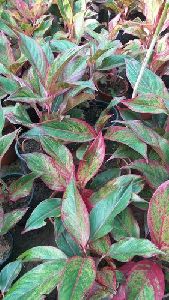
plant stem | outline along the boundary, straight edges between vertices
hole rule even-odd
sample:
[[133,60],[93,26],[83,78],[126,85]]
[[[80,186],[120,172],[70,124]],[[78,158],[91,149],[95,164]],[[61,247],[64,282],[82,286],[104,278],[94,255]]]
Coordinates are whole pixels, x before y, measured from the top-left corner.
[[164,8],[160,19],[158,25],[156,29],[153,37],[151,43],[144,60],[142,66],[140,70],[140,72],[133,90],[132,98],[136,97],[138,88],[145,70],[152,54],[154,47],[157,41],[161,30],[165,20],[166,19],[169,6],[169,1],[167,0],[164,6]]

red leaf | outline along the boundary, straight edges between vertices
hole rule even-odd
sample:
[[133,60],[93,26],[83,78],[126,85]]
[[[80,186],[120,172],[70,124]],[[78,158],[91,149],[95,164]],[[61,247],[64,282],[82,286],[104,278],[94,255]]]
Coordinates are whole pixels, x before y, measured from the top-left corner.
[[160,267],[155,263],[149,260],[144,260],[135,264],[135,265],[131,270],[127,279],[126,286],[126,299],[130,299],[130,298],[134,299],[138,297],[139,299],[140,294],[143,295],[144,291],[143,289],[147,287],[146,292],[151,294],[152,299],[157,300],[162,300],[162,299],[164,295],[165,284],[164,279],[164,275]]
[[99,271],[97,273],[96,279],[98,283],[105,287],[107,287],[113,290],[116,290],[116,274],[114,270],[112,269],[114,268],[109,267],[105,267],[103,268]]
[[153,195],[150,201],[149,206],[147,218],[149,228],[152,241],[155,244],[162,250],[168,250],[169,248],[169,195],[169,181],[166,181],[158,187],[158,188]]
[[77,180],[82,188],[84,188],[86,184],[98,171],[104,160],[105,152],[105,146],[104,139],[101,132],[99,134],[89,147],[84,155],[83,159],[84,160],[80,161],[77,173]]
[[87,208],[88,212],[90,212],[93,207],[94,207],[90,200],[91,195],[92,197],[93,191],[94,190],[88,189],[83,189],[81,193],[81,195],[85,204]]

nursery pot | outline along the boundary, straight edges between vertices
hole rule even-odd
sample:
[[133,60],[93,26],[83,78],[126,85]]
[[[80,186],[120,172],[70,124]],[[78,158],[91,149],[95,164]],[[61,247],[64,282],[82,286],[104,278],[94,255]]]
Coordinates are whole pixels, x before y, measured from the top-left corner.
[[0,267],[2,268],[6,262],[7,262],[11,255],[13,248],[13,237],[11,233],[9,231],[7,234],[0,236]]
[[[23,158],[23,154],[37,152],[41,152],[40,147],[40,145],[36,140],[32,139],[27,139],[19,138],[16,143],[15,145],[15,149],[16,155],[17,155],[19,159],[21,164],[21,168],[23,172],[23,174],[25,174],[29,173],[29,168],[27,166],[25,159]],[[25,149],[25,145],[26,143],[28,144],[27,147],[27,149]]]
[[[12,163],[16,160],[17,156],[15,150],[15,141],[13,141],[13,142],[3,157],[1,161],[1,166],[3,166],[8,165]],[[6,124],[5,128],[3,130],[3,135],[4,135],[14,132],[16,128],[15,127],[14,125],[10,124]]]
[[[85,108],[84,111],[85,119],[90,125],[94,126],[100,115],[102,111],[106,109],[108,105],[108,102],[98,99],[90,101],[89,102],[89,107]],[[113,107],[110,109],[110,113],[112,116],[108,121],[106,125],[106,127],[112,126],[115,125],[118,120],[120,120],[120,115],[117,108]]]
[[97,80],[96,84],[97,90],[98,88],[99,95],[104,101],[108,101],[112,100],[113,97],[117,97],[124,96],[128,90],[128,84],[127,80],[120,76],[109,73],[110,74],[104,74],[101,78]]

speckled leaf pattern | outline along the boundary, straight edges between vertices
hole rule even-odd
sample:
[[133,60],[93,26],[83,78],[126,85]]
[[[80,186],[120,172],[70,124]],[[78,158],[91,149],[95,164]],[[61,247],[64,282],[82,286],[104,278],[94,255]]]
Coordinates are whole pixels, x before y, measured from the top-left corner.
[[66,22],[71,25],[73,20],[73,12],[71,7],[70,2],[69,0],[58,0],[57,3],[58,6],[61,14],[65,22]]
[[58,173],[58,170],[54,159],[47,155],[42,153],[34,152],[36,153],[32,153],[24,154],[23,157],[26,162],[29,169],[33,172],[37,174],[50,189],[57,191],[62,191],[65,189],[66,185],[65,179]]
[[132,237],[139,238],[140,236],[140,229],[137,221],[134,217],[131,209],[130,208],[126,208],[126,209],[116,216],[113,222],[113,228],[111,232],[113,236],[113,238],[117,241],[126,237]]
[[92,143],[88,148],[86,152],[83,157],[83,160],[80,161],[77,173],[77,180],[82,188],[84,188],[87,183],[98,171],[104,160],[105,152],[105,148],[104,139],[101,132],[100,133],[98,136]]
[[55,161],[56,168],[57,168],[59,173],[64,177],[69,179],[71,176],[74,170],[72,154],[71,153],[66,146],[65,146],[59,142],[49,137],[42,136],[40,139],[41,144],[45,152],[52,157]]
[[93,140],[96,136],[96,133],[94,129],[88,124],[84,121],[73,118],[66,118],[61,121],[61,122],[53,120],[51,121],[47,121],[35,127],[29,131],[23,136],[28,137],[38,137],[43,135],[45,136],[49,136],[54,137],[60,139],[64,141],[77,142],[85,142]]
[[160,135],[150,128],[146,126],[140,121],[137,121],[133,120],[135,121],[130,121],[126,122],[127,126],[133,131],[138,138],[144,142],[152,147],[165,162],[169,163],[169,141],[162,137]]
[[43,295],[48,294],[54,289],[61,279],[64,268],[66,262],[62,259],[54,263],[52,262],[48,262],[41,264],[34,268],[29,271],[17,280],[7,293],[4,299],[7,300],[36,300],[41,300]]
[[98,283],[105,287],[110,288],[113,292],[113,290],[116,291],[116,274],[115,270],[112,269],[114,268],[109,267],[105,267],[103,268],[99,271],[97,271],[96,279]]
[[33,187],[33,183],[35,179],[37,176],[37,174],[33,173],[29,173],[31,174],[24,175],[22,176],[18,179],[12,182],[8,188],[10,200],[13,201],[17,201],[17,200],[27,196],[30,194]]
[[43,81],[45,80],[49,65],[45,54],[43,50],[39,44],[32,38],[21,33],[19,34],[20,40],[20,46],[21,50],[32,65],[33,67],[36,71],[39,76],[42,80]]
[[83,299],[88,290],[89,290],[94,282],[96,275],[95,264],[92,258],[88,257],[89,258],[73,257],[68,262],[65,268],[61,284],[60,284],[58,292],[58,299],[61,300],[78,300]]
[[158,187],[158,188],[153,195],[150,201],[149,206],[148,213],[147,217],[148,225],[150,232],[151,238],[154,244],[156,244],[161,250],[165,251],[169,250],[169,181],[166,181]]
[[[138,94],[152,94],[160,96],[164,95],[164,94],[166,90],[165,86],[161,78],[155,74],[150,70],[147,68],[145,70],[140,83],[138,87]],[[138,76],[140,72],[141,67],[141,63],[136,60],[132,59],[127,59],[126,62],[126,73],[128,78],[133,88],[136,83]]]
[[154,188],[158,188],[158,186],[168,179],[169,179],[168,169],[157,161],[153,160],[149,160],[148,163],[143,159],[138,159],[140,160],[136,160],[127,166],[127,168],[135,169],[142,173],[145,179],[150,186],[154,189]]
[[157,161],[151,160],[148,161],[148,163],[144,160],[140,159],[133,162],[126,167],[127,168],[135,169],[142,173],[144,177],[147,182],[153,189],[156,188],[165,181],[169,178],[168,170],[161,164]]
[[25,262],[38,261],[43,261],[51,260],[55,261],[63,259],[64,260],[68,257],[59,249],[55,247],[49,246],[37,246],[25,251],[25,252],[21,254],[18,258],[19,259]]
[[147,145],[143,142],[134,134],[132,130],[125,127],[119,126],[115,126],[113,127],[109,127],[106,133],[105,138],[106,139],[124,144],[130,147],[136,151],[140,154],[145,158],[147,158]]
[[103,237],[93,241],[90,241],[90,247],[91,251],[100,255],[102,255],[107,254],[109,250],[111,245],[111,241],[109,235],[107,235]]
[[126,288],[126,299],[131,300],[139,299],[150,300],[154,299],[155,300],[162,300],[162,299],[164,295],[164,276],[162,271],[159,265],[149,260],[144,260],[135,264],[135,265],[131,270],[127,279]]
[[87,209],[81,196],[76,186],[76,182],[72,179],[68,186],[64,195],[62,204],[61,213],[62,220],[65,227],[79,245],[84,249],[85,249],[87,243],[89,238],[90,232],[89,217]]
[[95,195],[90,199],[97,201],[95,205],[90,214],[90,221],[91,235],[89,239],[94,240],[102,237],[111,231],[113,227],[113,221],[117,214],[124,210],[128,205],[132,195],[132,186],[134,177],[122,176],[122,178],[119,178],[119,182],[115,180],[109,182],[97,192],[93,194]]
[[122,262],[126,262],[130,260],[135,256],[151,257],[155,255],[162,254],[162,250],[161,252],[152,242],[147,239],[139,239],[132,237],[130,238],[125,238],[116,243],[113,244],[110,249],[109,254],[111,257],[117,260]]
[[10,229],[16,225],[16,223],[20,221],[28,209],[29,208],[23,208],[21,209],[16,209],[11,211],[11,212],[4,214],[3,225],[0,231],[0,234],[4,234],[3,235],[7,233]]
[[126,100],[122,101],[123,104],[133,111],[141,113],[147,113],[158,114],[163,113],[167,114],[167,110],[165,106],[162,98],[153,94],[148,94],[146,95],[138,96],[127,101]]
[[18,131],[19,130],[17,130],[13,132],[8,134],[1,137],[0,138],[0,162],[2,158],[9,148],[16,137],[16,135]]

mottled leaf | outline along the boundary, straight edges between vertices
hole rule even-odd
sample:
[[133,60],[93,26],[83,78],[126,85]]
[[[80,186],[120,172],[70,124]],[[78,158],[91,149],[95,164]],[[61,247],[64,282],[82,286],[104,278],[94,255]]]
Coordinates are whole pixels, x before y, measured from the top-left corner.
[[117,214],[118,214],[128,206],[130,200],[132,195],[133,183],[136,178],[130,175],[126,175],[114,180],[109,182],[91,197],[91,200],[97,201],[95,205],[90,214],[91,240],[94,240],[102,237],[112,230],[113,226],[113,221]]
[[96,136],[96,133],[92,127],[85,122],[81,120],[70,118],[64,118],[63,120],[59,122],[54,120],[45,122],[40,125],[37,126],[32,129],[25,134],[23,135],[26,137],[30,137],[49,136],[54,137],[60,139],[64,141],[77,142],[85,142],[93,140]]
[[126,237],[132,237],[139,238],[140,236],[140,229],[137,221],[134,217],[130,208],[126,208],[126,209],[116,216],[113,222],[113,228],[111,232],[112,232],[113,238],[117,241],[118,241]]
[[160,185],[153,195],[150,201],[149,206],[147,218],[148,225],[150,232],[151,238],[154,244],[156,244],[160,249],[165,251],[169,249],[169,221],[168,223],[169,217],[169,203],[168,199],[169,193],[169,181],[166,181]]
[[48,294],[54,289],[61,279],[64,268],[66,262],[62,259],[54,263],[52,262],[48,262],[41,264],[38,266],[32,269],[25,274],[15,282],[8,292],[5,297],[5,300],[14,300],[12,299],[18,300],[22,299],[23,300],[41,300],[43,296]]
[[45,154],[36,152],[34,153],[23,154],[22,156],[26,162],[29,169],[36,174],[39,175],[45,184],[51,189],[57,191],[63,191],[65,188],[66,184],[64,179],[58,172],[58,170],[54,159]]
[[33,187],[33,183],[37,176],[35,173],[29,173],[29,174],[21,176],[19,179],[13,181],[8,188],[10,200],[13,201],[17,201],[17,200],[25,197],[29,195],[30,194]]
[[17,259],[21,260],[25,262],[49,260],[53,260],[56,261],[62,259],[66,259],[67,257],[61,250],[55,247],[49,246],[37,246],[25,251],[25,252],[20,255]]
[[18,132],[18,130],[17,130],[13,132],[5,135],[1,137],[0,138],[0,162],[2,158],[9,148],[16,137],[16,136]]
[[63,275],[62,281],[59,287],[58,292],[58,298],[61,300],[76,300],[83,299],[86,293],[90,288],[94,282],[96,274],[95,265],[93,260],[89,257],[85,258],[77,257],[72,257],[68,262],[65,268]]
[[142,173],[144,177],[147,182],[152,188],[156,188],[165,181],[169,178],[168,170],[163,165],[156,161],[153,161],[149,160],[148,163],[144,160],[140,159],[141,160],[137,160],[126,166],[126,168],[136,169],[137,170]]
[[120,169],[116,168],[111,168],[113,169],[107,169],[107,170],[100,173],[95,177],[90,185],[90,188],[94,190],[97,190],[107,183],[109,181],[120,176]]
[[104,160],[105,152],[105,146],[104,139],[102,135],[102,133],[101,132],[98,136],[92,143],[88,148],[86,152],[83,157],[83,160],[80,161],[79,166],[77,172],[77,180],[82,188],[84,188],[87,183],[98,171],[102,164]]
[[[154,73],[150,70],[149,69],[145,69],[145,70],[139,85],[138,88],[138,94],[151,94],[159,96],[163,96],[165,94],[166,90],[165,86],[161,78]],[[133,87],[135,85],[141,69],[141,63],[136,60],[132,59],[126,59],[126,71],[128,79]]]
[[32,38],[21,33],[19,34],[20,42],[20,47],[22,52],[26,57],[32,65],[33,67],[36,71],[38,75],[42,80],[43,81],[45,81],[47,72],[49,66],[48,61],[44,52],[40,45]]
[[149,260],[144,260],[135,264],[129,273],[129,275],[127,279],[126,290],[126,297],[128,300],[141,299],[151,299],[160,300],[163,298],[164,294],[165,283],[164,282],[164,276],[162,271],[159,265]]
[[5,234],[18,222],[20,221],[26,212],[28,208],[23,208],[21,209],[17,209],[5,214],[4,215],[3,226],[0,231],[0,234],[4,235]]
[[162,250],[161,252],[152,242],[147,239],[139,239],[132,237],[128,238],[125,238],[116,243],[113,244],[110,249],[109,254],[111,257],[117,260],[122,262],[126,262],[130,260],[135,256],[151,257],[155,255],[162,254]]
[[89,218],[87,209],[79,192],[77,188],[74,180],[71,180],[71,181],[67,187],[66,192],[65,192],[62,204],[61,213],[62,220],[65,227],[79,245],[84,249],[85,249],[87,243],[89,238],[90,232]]
[[109,250],[111,245],[111,241],[109,235],[108,235],[106,236],[105,236],[96,240],[92,241],[90,241],[90,250],[99,255],[103,255],[108,253]]
[[59,8],[61,14],[64,20],[67,24],[71,25],[73,20],[73,13],[71,5],[69,0],[57,0],[57,4]]
[[49,137],[42,136],[40,139],[41,144],[45,152],[52,157],[55,161],[56,168],[57,168],[59,173],[64,177],[69,179],[72,174],[74,170],[73,159],[71,153],[66,146],[65,146],[59,142]]
[[109,127],[106,133],[105,138],[106,139],[124,144],[130,147],[136,151],[140,154],[145,158],[147,158],[147,145],[143,142],[129,129],[125,127],[119,126],[115,126],[113,127]]
[[46,224],[45,220],[48,218],[54,217],[56,218],[60,216],[61,212],[60,213],[61,200],[58,198],[51,198],[47,199],[38,204],[38,205],[31,214],[29,218],[26,223],[24,231],[25,232],[39,228],[40,228],[46,225]]
[[163,113],[167,114],[167,111],[163,101],[162,98],[156,95],[152,94],[146,94],[144,95],[135,97],[126,101],[127,100],[122,101],[123,104],[133,111],[141,113],[147,113],[158,114]]

